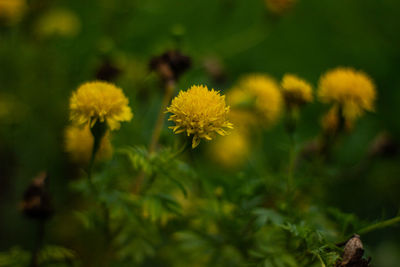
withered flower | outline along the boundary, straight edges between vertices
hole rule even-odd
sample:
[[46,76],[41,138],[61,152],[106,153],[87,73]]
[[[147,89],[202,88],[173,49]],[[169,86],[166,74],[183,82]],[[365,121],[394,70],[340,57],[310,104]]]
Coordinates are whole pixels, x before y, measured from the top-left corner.
[[116,80],[121,73],[122,71],[111,59],[106,57],[107,58],[104,58],[96,71],[95,78],[98,80],[110,82]]
[[191,58],[187,56],[182,54],[179,50],[171,50],[166,52],[159,56],[152,58],[150,62],[150,69],[153,71],[157,72],[157,73],[164,83],[168,83],[177,81],[181,75],[191,67]]
[[399,154],[400,150],[400,148],[399,143],[395,140],[391,134],[385,131],[378,134],[371,143],[369,148],[368,155],[371,157],[394,157]]
[[25,191],[23,196],[23,200],[20,205],[23,213],[28,217],[34,219],[45,220],[51,217],[54,211],[52,205],[51,198],[46,188],[46,183],[48,176],[46,172],[41,172],[33,179],[31,183]]
[[363,245],[361,241],[360,236],[356,234],[354,234],[352,238],[349,239],[346,243],[343,251],[342,260],[340,260],[336,263],[335,267],[370,267],[370,259],[364,259],[363,256],[364,252]]

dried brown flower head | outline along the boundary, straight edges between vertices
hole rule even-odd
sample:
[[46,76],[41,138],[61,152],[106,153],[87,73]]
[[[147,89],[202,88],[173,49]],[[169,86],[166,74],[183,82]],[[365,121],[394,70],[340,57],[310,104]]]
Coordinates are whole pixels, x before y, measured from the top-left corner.
[[150,69],[157,72],[160,77],[165,83],[177,81],[181,75],[190,68],[191,64],[191,60],[189,56],[184,55],[179,51],[175,50],[171,50],[166,52],[159,56],[152,58],[150,62]]
[[21,209],[24,214],[29,217],[33,219],[37,219],[44,220],[48,219],[54,212],[50,196],[46,189],[46,181],[48,176],[46,172],[41,172],[33,179],[31,183],[25,191],[23,196],[23,200],[21,203]]

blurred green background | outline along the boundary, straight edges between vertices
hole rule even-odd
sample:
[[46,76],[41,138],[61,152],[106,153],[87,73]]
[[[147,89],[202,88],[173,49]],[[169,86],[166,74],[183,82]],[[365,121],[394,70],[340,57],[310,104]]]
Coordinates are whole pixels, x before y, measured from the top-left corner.
[[[110,61],[122,71],[115,81],[129,98],[135,116],[132,122],[123,124],[121,130],[113,135],[114,146],[147,144],[157,115],[162,95],[156,78],[148,69],[149,59],[169,49],[178,48],[193,59],[193,67],[179,80],[178,89],[184,90],[193,84],[205,84],[226,93],[242,74],[257,72],[267,73],[279,79],[286,73],[295,73],[317,86],[319,76],[327,70],[339,66],[350,66],[367,72],[376,83],[378,98],[375,113],[368,114],[358,121],[354,131],[343,138],[335,151],[334,161],[322,175],[311,181],[310,191],[320,204],[354,214],[363,220],[371,222],[396,216],[399,212],[400,194],[400,158],[398,154],[388,158],[379,158],[367,163],[360,171],[355,171],[363,162],[373,139],[383,131],[388,131],[399,143],[400,129],[400,33],[400,2],[396,0],[299,0],[291,9],[277,15],[271,12],[262,0],[168,0],[133,1],[129,0],[71,0],[66,1],[34,0],[27,2],[27,8],[19,21],[11,23],[3,21],[0,30],[0,106],[0,154],[0,252],[17,245],[27,248],[32,246],[35,226],[18,212],[18,204],[26,187],[39,171],[47,170],[56,213],[50,224],[56,227],[79,203],[79,199],[68,189],[70,181],[76,176],[76,171],[69,163],[63,147],[63,131],[68,122],[68,105],[71,92],[84,82],[94,80],[99,69],[105,61]],[[373,259],[374,266],[400,266],[400,227],[394,227],[368,234],[363,240],[369,256]],[[253,150],[255,164],[264,165],[271,171],[283,168],[287,156],[284,147],[288,140],[284,133],[284,127],[280,124],[263,134],[262,143]],[[210,185],[222,185],[228,193],[246,183],[245,172],[228,171],[212,163],[208,163],[201,147],[193,153],[199,156],[195,167]],[[300,143],[312,139],[320,130],[319,119],[326,107],[318,103],[305,107],[298,135]],[[47,238],[54,243],[74,247],[73,238],[59,232],[70,230],[52,228]],[[222,81],[212,76],[205,65],[210,59],[219,64],[225,77]],[[169,143],[176,137],[165,127],[161,139],[163,143]],[[257,155],[263,155],[261,161]]]

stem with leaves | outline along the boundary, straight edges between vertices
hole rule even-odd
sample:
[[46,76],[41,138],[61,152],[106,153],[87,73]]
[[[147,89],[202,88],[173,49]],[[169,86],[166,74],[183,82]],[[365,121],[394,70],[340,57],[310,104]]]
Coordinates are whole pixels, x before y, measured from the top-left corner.
[[366,234],[374,231],[380,229],[384,228],[400,223],[400,216],[396,216],[396,217],[370,225],[370,226],[365,227],[358,231],[358,234],[363,235],[361,234]]
[[[164,125],[165,115],[165,111],[173,95],[175,87],[175,80],[169,80],[166,84],[163,98],[157,119],[152,135],[149,147],[149,157],[156,150],[161,133],[161,131]],[[140,194],[141,190],[146,175],[144,172],[140,172],[138,175],[132,192],[135,194]]]

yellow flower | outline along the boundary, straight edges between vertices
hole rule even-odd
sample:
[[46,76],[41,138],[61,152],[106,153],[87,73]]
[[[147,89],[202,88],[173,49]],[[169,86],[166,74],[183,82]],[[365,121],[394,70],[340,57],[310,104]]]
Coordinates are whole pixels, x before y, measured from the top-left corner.
[[361,71],[357,71],[351,68],[337,68],[327,72],[320,78],[318,95],[321,102],[338,104],[342,109],[343,115],[346,120],[352,121],[361,116],[365,110],[370,111],[374,111],[374,104],[376,97],[376,91],[375,86],[370,77]]
[[123,93],[121,89],[109,83],[97,81],[93,82],[89,82],[82,85],[72,95],[70,101],[70,117],[71,121],[78,125],[88,124],[92,127],[97,121],[106,122],[111,130],[118,129],[121,121],[129,121],[132,119],[133,115],[129,106],[128,105],[128,100]]
[[312,88],[310,84],[294,75],[286,74],[283,78],[281,84],[283,95],[286,103],[288,107],[293,107],[293,106],[297,107],[306,104],[304,103],[312,102],[313,98],[312,92]]
[[27,7],[26,2],[25,0],[0,0],[0,21],[3,19],[8,23],[12,24],[18,22],[21,18],[25,12]]
[[218,163],[222,165],[227,168],[238,167],[244,163],[250,151],[250,143],[248,138],[246,134],[241,131],[236,130],[228,136],[224,138],[220,138],[216,140],[216,142],[212,144],[209,150],[210,156]]
[[[88,125],[83,126],[85,127],[81,127],[71,126],[67,127],[65,131],[65,150],[70,156],[72,161],[79,163],[88,163],[91,157],[94,141],[94,139]],[[112,147],[109,138],[109,133],[107,132],[100,142],[100,146],[96,154],[96,160],[106,159],[112,157]]]
[[[238,90],[241,91],[241,94],[235,92],[235,97],[230,103],[234,108],[238,107],[239,108],[244,105],[253,104],[256,110],[261,116],[266,126],[269,126],[276,122],[280,115],[282,110],[282,96],[278,85],[275,80],[270,77],[266,75],[260,74],[251,74],[253,75],[248,75],[239,80],[237,87],[233,89],[234,91]],[[240,104],[240,94],[242,102]]]
[[225,96],[221,96],[215,89],[210,90],[205,86],[198,86],[194,85],[188,91],[180,91],[179,95],[172,100],[171,104],[166,111],[172,113],[169,120],[174,122],[176,125],[168,128],[173,129],[174,133],[178,134],[186,131],[187,136],[193,135],[192,148],[194,148],[200,143],[200,139],[203,138],[210,141],[215,135],[217,133],[223,136],[227,134],[224,128],[232,129],[233,125],[227,120],[227,115],[229,111],[229,106],[226,106],[225,100]]
[[337,105],[332,106],[329,111],[322,117],[321,122],[322,128],[326,134],[327,133],[332,134],[337,132],[340,131],[339,127],[343,127],[342,129],[349,131],[352,128],[353,124],[351,120],[346,120],[342,121],[343,125],[340,125],[340,119],[339,109]]
[[39,36],[46,36],[57,35],[67,37],[71,37],[76,35],[80,30],[81,24],[79,19],[76,14],[71,11],[67,9],[54,9],[43,15],[38,21],[35,28],[36,32]]

